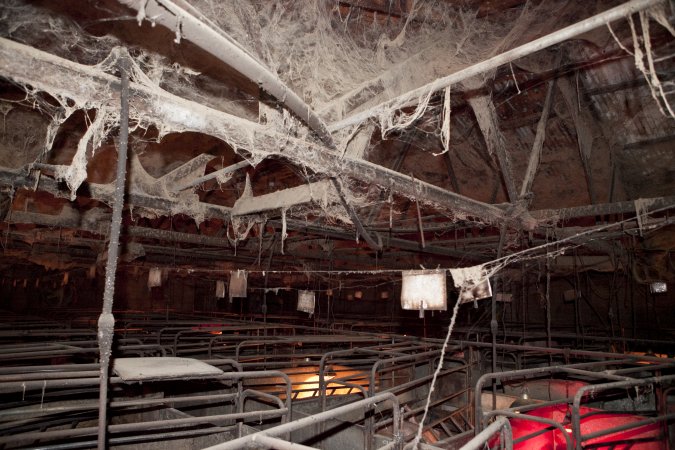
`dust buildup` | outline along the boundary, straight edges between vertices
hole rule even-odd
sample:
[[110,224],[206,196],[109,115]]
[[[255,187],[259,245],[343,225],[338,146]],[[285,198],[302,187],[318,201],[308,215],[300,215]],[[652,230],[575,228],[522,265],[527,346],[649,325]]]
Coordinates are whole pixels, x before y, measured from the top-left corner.
[[197,0],[192,4],[212,20],[251,54],[259,59],[316,110],[325,115],[333,110],[336,120],[360,104],[369,104],[374,99],[383,101],[481,60],[519,36],[510,36],[505,40],[516,19],[530,23],[531,15],[503,17],[497,22],[486,18],[477,19],[475,11],[462,11],[450,5],[416,0],[410,14],[403,18],[378,19],[377,15],[358,8],[341,9],[338,1],[306,0],[301,8],[289,1],[247,0],[232,2]]
[[[411,11],[400,17],[384,15],[358,7],[346,7],[336,0],[305,0],[301,6],[293,0],[195,0],[192,4],[243,48],[275,73],[329,123],[389,100],[511,47],[542,13],[549,14],[564,1],[554,0],[496,15],[478,18],[475,11],[463,10],[445,2],[413,1]],[[286,111],[264,124],[242,120],[237,122],[237,128],[226,131],[209,127],[207,106],[245,118],[248,105],[237,105],[235,100],[213,94],[212,80],[190,68],[180,66],[146,48],[130,48],[128,53],[119,48],[122,43],[113,36],[93,36],[83,27],[46,9],[18,0],[0,0],[0,35],[92,67],[98,73],[119,75],[116,65],[120,57],[131,57],[131,77],[136,95],[151,97],[155,94],[169,92],[193,102],[166,104],[161,102],[151,105],[163,122],[131,107],[130,119],[133,129],[157,127],[160,139],[169,132],[199,131],[220,138],[255,166],[270,155],[283,155],[286,149],[301,147],[307,134],[307,126]],[[81,99],[65,99],[57,92],[47,92],[55,101],[45,102],[27,85],[27,101],[41,102],[52,121],[45,139],[45,151],[49,151],[59,126],[77,109],[95,110],[96,115],[79,144],[77,154],[70,167],[59,171],[57,177],[66,180],[73,194],[86,176],[86,164],[91,154],[108,136],[118,119],[118,105]],[[450,147],[450,87],[444,94],[428,90],[420,93],[415,105],[390,104],[377,116],[381,137],[386,138],[414,127],[421,118],[433,115],[438,125],[437,134],[447,152]],[[288,209],[286,216],[304,219],[328,216],[327,220],[352,223],[344,208],[337,204],[316,204]],[[382,204],[378,192],[366,192],[353,180],[343,178],[347,199],[356,209]],[[339,162],[333,167],[325,167],[308,152],[306,156],[292,160],[307,173],[319,172],[340,176],[342,169]],[[187,196],[177,209],[194,216],[202,216]],[[253,135],[268,130],[270,146],[254,146]],[[236,241],[249,234],[250,223],[239,223],[232,239]],[[354,134],[354,129],[346,129],[335,135],[336,141],[349,140]],[[447,211],[454,219],[463,220],[462,212]],[[244,96],[243,102],[257,104],[258,99]],[[110,17],[115,20],[138,20],[133,17]]]

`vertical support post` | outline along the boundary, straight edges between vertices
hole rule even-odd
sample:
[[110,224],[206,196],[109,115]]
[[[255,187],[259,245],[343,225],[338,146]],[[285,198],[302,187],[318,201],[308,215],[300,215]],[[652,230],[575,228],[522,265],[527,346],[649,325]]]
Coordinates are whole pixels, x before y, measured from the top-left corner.
[[108,392],[109,369],[115,321],[112,313],[115,279],[119,249],[119,238],[121,226],[121,219],[124,200],[128,140],[129,96],[129,70],[130,62],[128,57],[123,57],[119,62],[119,68],[121,75],[121,99],[119,145],[118,152],[117,173],[110,233],[102,311],[98,321],[98,340],[100,356],[100,384],[98,434],[97,449],[102,450],[106,448]]
[[[496,316],[497,315],[496,296],[497,285],[500,280],[495,276],[493,294],[491,300],[491,319],[490,326],[492,337],[492,372],[497,373],[497,340],[498,324]],[[506,227],[502,224],[500,231],[500,237],[497,258],[498,259],[502,257],[506,234]],[[496,378],[492,377],[492,406],[493,410],[496,409],[496,395],[497,385]]]
[[[551,275],[550,258],[547,257],[546,266],[546,322],[546,326],[547,348],[551,348],[552,344],[551,333],[551,306],[550,293]],[[549,354],[549,361],[552,365],[552,356],[553,355]]]

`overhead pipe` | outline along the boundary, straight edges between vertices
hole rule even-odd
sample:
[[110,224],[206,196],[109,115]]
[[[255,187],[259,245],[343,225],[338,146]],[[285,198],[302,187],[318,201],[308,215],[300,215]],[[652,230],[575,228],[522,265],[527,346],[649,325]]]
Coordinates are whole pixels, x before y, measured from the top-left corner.
[[516,60],[603,26],[611,22],[664,2],[664,0],[632,0],[557,31],[468,67],[441,78],[363,111],[352,115],[340,121],[330,124],[328,128],[331,132],[353,125],[358,124],[368,119],[387,112],[394,108],[398,109],[415,104],[425,95],[429,92],[435,92],[472,77],[489,71]]
[[124,202],[128,143],[129,97],[129,81],[130,59],[125,56],[119,61],[119,67],[121,74],[121,94],[120,127],[116,181],[108,253],[102,311],[98,321],[98,332],[100,367],[100,386],[97,446],[99,450],[105,450],[106,446],[108,387],[109,369],[114,331],[114,317],[112,312],[117,264],[119,249],[119,240]]
[[322,119],[313,111],[311,107],[286,85],[277,75],[267,68],[215,24],[185,0],[117,0],[122,4],[137,11],[139,22],[146,17],[172,30],[176,30],[177,42],[183,37],[228,65],[258,85],[305,122],[318,136],[324,144],[335,150],[335,145],[331,135]]

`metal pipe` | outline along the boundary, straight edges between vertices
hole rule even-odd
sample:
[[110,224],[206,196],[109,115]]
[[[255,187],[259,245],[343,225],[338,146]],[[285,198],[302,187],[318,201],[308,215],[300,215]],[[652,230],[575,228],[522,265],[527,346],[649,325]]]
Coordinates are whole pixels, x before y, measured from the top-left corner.
[[285,400],[286,408],[289,412],[289,416],[291,416],[292,410],[291,395],[292,397],[292,383],[289,377],[286,373],[278,371],[250,371],[246,372],[236,372],[224,373],[215,378],[221,380],[230,379],[234,379],[238,380],[244,378],[258,378],[271,377],[275,376],[283,379],[285,383],[285,392],[286,396]]
[[[432,402],[429,406],[434,407],[446,402],[458,396],[465,394],[469,389],[463,389],[463,390],[455,392],[449,395],[436,400]],[[415,416],[426,409],[424,405],[407,411],[402,414],[401,419],[404,420],[409,417]],[[393,418],[389,418],[383,420],[376,423],[374,429],[379,429],[385,427],[389,425],[393,422]],[[452,411],[451,415],[456,413],[464,409],[469,406],[467,405],[455,411]],[[384,392],[390,392],[389,390]]]
[[322,119],[291,89],[273,72],[268,69],[214,23],[185,1],[158,0],[141,2],[134,0],[117,0],[123,4],[139,12],[139,18],[151,17],[153,22],[157,22],[172,30],[177,30],[179,36],[188,40],[225,63],[246,77],[274,97],[308,125],[329,148],[335,148],[332,137]]
[[[567,348],[552,348],[511,344],[497,344],[497,348],[502,350],[519,351],[523,351],[531,353],[554,354],[566,356],[596,358],[626,358],[627,360],[663,363],[663,358],[648,356],[638,356],[621,354],[619,353],[571,349]],[[474,347],[491,348],[491,343],[487,343],[471,341],[450,341],[456,345]]]
[[[244,403],[247,398],[253,398],[257,397],[265,399],[277,404],[280,410],[286,409],[282,400],[278,397],[264,392],[260,392],[255,390],[247,389],[242,392],[240,400],[240,412],[244,412]],[[286,420],[282,419],[282,423],[286,423]]]
[[671,381],[675,380],[675,375],[661,376],[612,382],[603,384],[583,386],[579,388],[574,397],[571,414],[572,430],[577,449],[581,450],[581,443],[585,436],[581,435],[580,419],[581,419],[579,410],[582,398],[588,391],[594,394],[600,391],[608,389],[622,388],[657,383],[661,383],[665,381]]
[[[130,444],[138,442],[150,442],[190,437],[231,431],[233,426],[219,427],[214,426],[206,429],[198,429],[181,431],[177,431],[154,433],[149,432],[134,436],[110,437],[108,442],[112,445]],[[93,440],[91,441],[81,441],[50,445],[40,445],[40,450],[62,450],[89,449],[95,447],[97,441]]]
[[621,425],[614,427],[593,432],[581,436],[582,440],[589,440],[606,435],[608,435],[638,427],[654,424],[664,421],[669,421],[675,418],[675,413],[673,413],[655,417],[648,417],[642,420]]
[[509,433],[510,431],[510,426],[508,421],[506,417],[499,417],[491,424],[479,433],[472,439],[463,446],[462,445],[462,450],[479,450],[483,449],[488,440],[496,433],[502,429],[502,428],[509,427]]
[[399,430],[400,418],[399,403],[397,397],[390,393],[383,393],[376,396],[361,400],[326,411],[303,418],[262,431],[224,443],[209,447],[203,450],[239,450],[249,443],[254,442],[255,436],[276,436],[287,433],[321,422],[339,417],[343,414],[364,408],[364,410],[374,408],[377,403],[387,401],[391,403],[394,416],[394,424],[393,428],[394,436],[399,436]]
[[[476,382],[474,406],[475,408],[475,429],[479,431],[482,427],[482,412],[481,393],[483,384],[488,380],[497,379],[501,380],[536,375],[544,375],[553,373],[566,372],[566,368],[577,369],[585,367],[592,367],[600,365],[607,365],[617,363],[617,361],[595,361],[597,362],[582,363],[565,366],[557,366],[541,367],[494,373],[483,374]],[[605,377],[606,374],[601,373],[597,373],[597,377]],[[586,372],[586,375],[594,373],[592,372]],[[626,360],[620,360],[619,362],[623,362]]]
[[[490,327],[492,339],[492,372],[497,372],[497,336],[498,332],[497,311],[497,303],[496,294],[491,296],[491,316]],[[498,259],[502,258],[507,229],[505,225],[500,226],[500,237],[498,245],[497,258]],[[496,408],[496,400],[497,384],[494,378],[492,382],[493,404],[493,409]],[[497,286],[499,282],[499,278],[497,275],[494,280],[494,289],[497,290]],[[504,176],[506,177],[509,175],[504,172]]]
[[[565,428],[561,423],[546,418],[518,413],[519,412],[501,411],[491,411],[484,416],[486,420],[495,416],[500,416],[517,419],[528,420],[548,425],[558,429],[565,440],[567,450],[571,450],[573,446],[571,438]],[[514,444],[521,442],[521,441],[531,437],[529,435],[515,440]]]
[[[98,376],[95,378],[82,378],[59,380],[39,380],[20,382],[10,382],[0,384],[0,393],[23,392],[23,391],[43,389],[54,388],[93,386],[99,384],[100,380]],[[108,380],[112,383],[117,383],[122,382],[121,378],[117,377],[112,377]]]
[[[278,417],[289,413],[288,409],[284,408],[277,410],[265,410],[248,412],[185,418],[161,420],[157,421],[120,424],[107,426],[107,430],[111,433],[123,433],[165,428],[173,428],[178,426],[189,425],[208,424],[240,419],[266,417]],[[87,427],[83,428],[69,429],[22,433],[9,436],[0,436],[0,444],[22,440],[66,438],[80,436],[96,435],[98,432],[98,427]]]
[[358,124],[372,117],[386,113],[393,109],[400,109],[406,106],[416,104],[426,93],[440,90],[469,78],[489,71],[516,60],[603,26],[610,22],[620,19],[634,13],[659,4],[665,0],[632,0],[569,26],[532,41],[446,76],[368,109],[350,116],[340,121],[332,123],[328,127],[329,131],[334,132],[345,127]]
[[[216,401],[231,400],[238,398],[240,394],[235,393],[231,394],[213,394],[197,396],[164,398],[158,399],[147,398],[132,400],[111,401],[109,405],[112,408],[122,408],[134,406],[165,405],[169,405],[193,402],[200,402],[201,404],[212,403]],[[45,415],[57,413],[97,409],[98,403],[80,401],[78,405],[72,406],[59,406],[51,407],[42,405],[38,408],[34,409],[21,408],[17,409],[0,410],[0,418],[12,416],[29,414],[34,415]],[[281,408],[285,407],[282,403]]]
[[121,85],[120,100],[121,98],[119,145],[117,167],[116,180],[107,259],[105,286],[102,311],[98,321],[98,331],[100,367],[100,388],[97,450],[105,450],[106,446],[108,387],[109,368],[114,330],[114,317],[112,313],[119,246],[119,240],[124,202],[128,143],[129,97],[129,81],[130,59],[124,55],[118,63],[121,77]]
[[281,439],[269,436],[263,435],[258,435],[251,439],[251,443],[256,443],[263,444],[267,446],[267,448],[272,448],[282,450],[315,450],[315,448],[296,443],[292,443]]
[[[376,388],[375,382],[378,369],[381,364],[387,363],[391,364],[407,360],[411,360],[416,361],[421,359],[425,359],[429,358],[434,357],[440,354],[440,350],[435,351],[427,352],[412,355],[396,357],[392,358],[379,360],[374,363],[371,370],[369,381],[369,395],[373,396],[375,392]],[[451,353],[450,347],[446,352]]]
[[0,375],[0,383],[3,383],[17,381],[21,382],[35,380],[55,379],[78,378],[96,377],[99,373],[98,369],[89,371],[71,372],[59,372],[37,373],[28,373],[5,375]]

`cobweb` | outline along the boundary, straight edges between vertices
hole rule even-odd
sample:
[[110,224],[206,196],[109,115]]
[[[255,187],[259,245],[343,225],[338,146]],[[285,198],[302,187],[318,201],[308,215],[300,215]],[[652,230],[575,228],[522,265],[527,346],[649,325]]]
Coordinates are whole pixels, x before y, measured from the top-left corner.
[[[476,17],[476,11],[458,9],[452,5],[440,2],[414,1],[411,12],[403,17],[388,17],[356,8],[341,8],[340,2],[332,0],[305,0],[301,8],[293,1],[244,0],[235,2],[197,0],[191,3],[212,20],[250,53],[255,56],[305,99],[317,112],[334,110],[338,117],[353,107],[354,93],[361,99],[376,97],[385,98],[422,85],[436,78],[481,60],[517,38],[508,34],[516,21],[526,22],[534,17],[534,12],[525,17],[517,12],[501,16],[499,21]],[[403,120],[409,123],[415,116]],[[417,116],[424,110],[418,107]]]
[[[275,73],[328,121],[338,121],[346,115],[366,109],[482,60],[511,47],[542,13],[550,14],[565,1],[551,0],[503,11],[497,16],[478,17],[477,12],[460,8],[448,2],[412,1],[411,12],[391,15],[356,7],[346,7],[336,0],[306,0],[300,6],[293,0],[240,0],[236,1],[196,0],[190,3]],[[29,2],[18,0],[0,0],[0,35],[93,67],[101,72],[117,74],[116,61],[124,55],[118,48],[122,43],[114,35],[94,36],[81,25]],[[182,67],[147,48],[131,47],[128,54],[132,61],[132,81],[149,92],[167,91],[196,103],[245,117],[246,107],[212,94],[207,77],[188,67]],[[29,101],[41,102],[53,120],[45,138],[45,151],[49,151],[59,126],[77,109],[91,111],[92,120],[81,140],[73,164],[56,175],[67,182],[73,194],[86,176],[86,160],[106,138],[117,120],[117,107],[107,104],[92,104],[82,100],[62,98],[58,92],[49,92],[52,99],[46,102],[30,86],[25,86]],[[428,90],[421,92],[414,106],[391,103],[377,118],[382,140],[413,128],[427,115],[436,116],[437,135],[444,151],[450,149],[450,94],[456,92],[449,87],[438,93]],[[305,136],[306,127],[290,113],[283,111],[266,125],[276,132],[275,142],[267,148],[255,148],[252,128],[243,124],[241,130],[215,133],[254,166],[272,154],[282,154],[286,146],[298,146]],[[158,127],[158,139],[170,132],[193,131],[189,119],[200,115],[200,111],[168,111],[186,119],[184,124],[159,123],[141,112],[131,110],[131,124],[138,128]],[[352,203],[356,208],[374,205],[380,192],[363,194],[354,180],[343,179]],[[310,154],[294,162],[307,171],[340,174],[342,167],[322,167]],[[323,212],[338,220],[349,224],[348,214],[338,205],[320,205]],[[335,135],[336,140],[350,140],[362,123]],[[293,213],[311,215],[317,212],[316,208],[294,208]],[[448,216],[461,220],[465,217],[461,211],[448,211]],[[117,20],[137,21],[135,17],[113,17]],[[259,104],[256,98],[246,98],[244,102]]]

